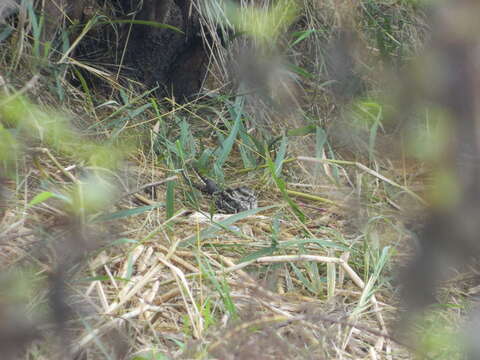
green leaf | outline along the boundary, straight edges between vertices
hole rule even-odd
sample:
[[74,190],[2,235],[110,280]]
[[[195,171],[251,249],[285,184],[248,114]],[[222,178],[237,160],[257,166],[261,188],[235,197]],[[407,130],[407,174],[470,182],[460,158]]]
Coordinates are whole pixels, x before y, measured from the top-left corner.
[[148,109],[152,107],[151,103],[147,103],[133,110],[127,110],[129,118],[133,120]]
[[286,151],[288,140],[286,136],[284,135],[281,142],[280,147],[277,153],[277,155],[275,161],[275,174],[277,177],[280,176],[284,159],[285,159]]
[[307,239],[302,239],[285,241],[278,244],[279,249],[280,248],[289,248],[289,247],[302,245],[309,244],[316,244],[322,247],[323,248],[331,248],[346,251],[351,251],[351,249],[347,247],[337,244],[331,241],[324,240],[313,238],[309,238]]
[[266,143],[261,141],[255,137],[251,136],[250,137],[251,139],[255,145],[256,149],[256,150],[260,156],[263,156],[265,153],[265,149],[268,148]]
[[[326,135],[325,131],[321,128],[317,126],[316,131],[315,154],[317,159],[321,159],[323,155],[323,150],[326,140]],[[318,177],[320,172],[321,167],[321,163],[316,163],[315,166],[314,171],[315,177]]]
[[289,264],[292,268],[297,278],[301,281],[305,288],[306,288],[311,292],[315,294],[317,294],[317,293],[316,289],[312,286],[311,282],[304,276],[302,272],[295,264],[291,262]]
[[272,246],[270,247],[261,249],[250,254],[240,259],[238,263],[248,262],[259,258],[265,256],[273,255],[278,248],[276,246]]
[[169,219],[173,216],[175,212],[174,208],[175,188],[175,181],[173,180],[167,182],[166,199],[166,215],[167,219]]
[[316,129],[316,156],[317,158],[321,157],[323,148],[325,144],[327,137],[325,132],[322,128],[317,126]]
[[255,145],[251,138],[251,135],[247,133],[246,129],[242,121],[240,127],[239,133],[242,143],[239,147],[241,157],[245,168],[255,168],[257,165],[256,157],[254,151]]
[[224,278],[222,281],[219,281],[215,272],[208,261],[204,261],[197,255],[197,261],[200,265],[200,268],[202,272],[212,283],[222,299],[224,304],[225,308],[232,318],[237,318],[237,311],[234,302],[231,296],[231,292],[228,283]]
[[130,20],[124,19],[126,20],[116,20],[102,21],[97,23],[97,25],[114,24],[125,24],[144,25],[159,28],[163,28],[172,30],[182,34],[184,34],[184,32],[178,28],[174,26],[154,21],[140,20]]
[[299,43],[308,37],[316,31],[315,29],[307,29],[309,30],[295,32],[291,35],[294,37],[296,37],[296,39],[291,45],[292,47]]
[[303,127],[292,129],[287,130],[286,135],[290,137],[291,136],[303,136],[315,133],[316,129],[316,126],[312,124]]
[[[190,125],[187,121],[183,120],[180,123],[180,137],[179,139],[182,145],[182,147],[188,158],[192,158],[195,157],[196,150],[195,141],[196,143],[195,138],[194,138],[190,129]],[[186,159],[182,159],[183,162]]]
[[[332,173],[333,177],[337,183],[340,183],[339,167],[336,166],[332,166]],[[327,142],[328,150],[328,158],[332,160],[335,160],[335,154],[331,146]]]
[[308,79],[311,79],[315,76],[303,68],[289,63],[287,67],[293,72]]
[[66,196],[46,191],[36,195],[29,203],[28,206],[33,206],[43,202],[51,198],[55,198],[63,201],[69,204],[71,203],[71,199]]
[[130,280],[133,273],[134,267],[134,259],[132,255],[130,254],[128,258],[127,266],[126,279],[129,280]]
[[366,282],[363,290],[357,305],[353,311],[354,314],[357,314],[363,311],[367,308],[367,304],[372,296],[375,292],[375,286],[379,278],[381,273],[385,266],[390,256],[390,247],[388,246],[383,248],[382,252],[379,259],[375,265],[373,273]]
[[271,240],[271,247],[273,247],[277,248],[279,241],[280,229],[281,231],[280,224],[280,217],[278,213],[273,219],[272,225],[271,228],[271,232],[270,236]]
[[184,145],[179,138],[175,142],[175,151],[176,155],[180,158],[182,164],[186,163],[185,162],[186,156],[184,146]]
[[[124,100],[126,102],[124,105],[117,109],[111,114],[100,121],[94,123],[87,128],[87,130],[90,130],[100,126],[108,127],[109,126],[116,123],[118,120],[116,117],[117,115],[126,110],[133,105],[157,90],[159,86],[153,87],[155,88],[150,89],[130,100],[129,100],[127,96]],[[122,94],[120,91],[120,95]]]
[[153,350],[149,350],[149,351],[144,352],[143,351],[141,355],[137,355],[130,359],[131,360],[168,360],[172,359],[170,358],[162,352]]
[[215,179],[218,180],[219,183],[223,183],[224,181],[224,172],[221,166],[217,163],[219,162],[215,162],[213,165],[213,174]]
[[275,166],[272,160],[268,157],[267,158],[267,164],[270,170],[271,175],[278,188],[282,194],[284,198],[297,216],[298,216],[301,222],[305,222],[305,216],[298,206],[289,196],[286,187],[285,181],[281,178],[277,176],[275,170]]
[[213,153],[213,150],[208,148],[204,150],[198,159],[195,163],[196,168],[202,171],[206,169],[208,162],[211,157]]
[[33,40],[34,40],[33,45],[33,53],[36,58],[39,58],[39,50],[41,38],[41,25],[35,12],[35,10],[33,7],[33,2],[29,1],[22,1],[22,6],[26,7],[32,30]]
[[39,194],[38,194],[30,201],[28,205],[31,206],[33,206],[43,202],[54,196],[54,194],[50,192],[43,192]]
[[201,307],[201,314],[204,320],[204,328],[205,330],[209,328],[212,325],[216,324],[216,320],[214,316],[215,315],[213,309],[212,311],[213,304],[212,306],[212,301],[210,297],[207,297],[204,301]]
[[321,279],[319,271],[319,264],[315,262],[305,262],[305,267],[310,275],[312,287],[315,288],[315,294],[319,294],[321,289]]
[[[77,79],[78,80],[79,80],[84,93],[86,95],[88,103],[89,103],[92,108],[93,108],[93,100],[88,84],[86,80],[82,74],[76,67],[73,67],[73,70]],[[60,78],[60,77],[61,76],[57,77]]]
[[222,144],[222,145],[216,152],[218,155],[218,159],[215,164],[220,168],[224,165],[232,149],[238,133],[240,128],[241,121],[241,116],[242,112],[238,112],[235,121],[234,125],[231,130],[228,136]]
[[110,246],[114,246],[126,244],[139,244],[139,241],[138,241],[134,239],[125,238],[121,238],[114,241],[109,244]]

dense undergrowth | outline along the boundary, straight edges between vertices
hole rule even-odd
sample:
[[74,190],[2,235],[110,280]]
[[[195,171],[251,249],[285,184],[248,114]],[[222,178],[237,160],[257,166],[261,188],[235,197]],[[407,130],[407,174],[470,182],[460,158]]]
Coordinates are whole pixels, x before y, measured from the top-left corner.
[[[278,358],[413,359],[415,344],[421,357],[452,359],[460,357],[453,335],[465,305],[456,290],[445,290],[440,305],[411,330],[418,340],[398,340],[391,327],[400,316],[395,268],[412,254],[413,239],[403,224],[426,204],[429,165],[424,139],[433,136],[435,124],[427,111],[409,114],[415,121],[404,125],[395,109],[393,74],[409,66],[429,35],[422,3],[413,1],[305,2],[249,11],[247,5],[217,13],[211,2],[198,5],[206,31],[210,28],[212,61],[205,87],[195,100],[187,103],[154,97],[153,89],[142,90],[133,80],[120,79],[93,58],[82,62],[75,49],[95,28],[121,26],[112,19],[94,15],[72,39],[64,28],[52,43],[41,40],[43,19],[28,0],[23,9],[0,26],[0,238],[1,244],[0,347],[7,358],[44,359],[59,357],[85,359]],[[249,185],[259,197],[259,208],[233,215],[217,214],[214,203],[194,186],[199,180],[193,168],[226,187]],[[226,46],[221,38],[232,24],[242,33]],[[274,30],[265,27],[275,23],[287,5],[294,6]],[[246,65],[238,54],[248,46],[251,56]],[[235,79],[228,67],[236,57],[239,70]]]

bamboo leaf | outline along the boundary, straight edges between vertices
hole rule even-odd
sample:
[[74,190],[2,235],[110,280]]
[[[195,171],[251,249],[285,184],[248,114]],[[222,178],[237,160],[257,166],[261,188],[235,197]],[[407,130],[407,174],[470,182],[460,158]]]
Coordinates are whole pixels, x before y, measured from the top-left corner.
[[31,206],[33,206],[43,202],[54,196],[54,194],[50,192],[43,192],[39,194],[38,194],[30,201],[28,205]]
[[241,120],[241,112],[239,112],[236,119],[234,124],[228,136],[222,144],[221,148],[218,149],[218,159],[216,163],[218,167],[222,167],[226,161],[232,149],[238,133],[240,128]]
[[264,248],[254,252],[240,259],[238,263],[248,262],[260,258],[260,257],[272,255],[277,249],[276,245],[271,247],[265,248]]
[[284,159],[285,159],[286,152],[288,140],[288,138],[284,135],[282,138],[279,150],[278,149],[277,155],[275,161],[275,174],[277,177],[280,176]]
[[170,219],[174,214],[175,213],[174,208],[174,201],[175,185],[175,181],[168,181],[167,183],[166,204],[166,215],[167,219]]

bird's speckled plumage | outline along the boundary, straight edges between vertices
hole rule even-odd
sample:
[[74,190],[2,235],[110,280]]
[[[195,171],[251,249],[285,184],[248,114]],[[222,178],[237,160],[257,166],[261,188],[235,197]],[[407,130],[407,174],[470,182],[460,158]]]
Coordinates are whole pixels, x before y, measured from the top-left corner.
[[245,187],[240,187],[236,188],[228,188],[222,191],[216,192],[212,194],[215,200],[215,203],[219,211],[225,213],[236,213],[257,208],[258,206],[258,201],[256,196],[252,189]]
[[223,190],[212,180],[205,177],[197,173],[204,184],[203,186],[196,185],[196,187],[205,193],[213,197],[218,211],[222,213],[231,214],[258,208],[258,200],[253,190],[244,186],[236,188],[227,188]]

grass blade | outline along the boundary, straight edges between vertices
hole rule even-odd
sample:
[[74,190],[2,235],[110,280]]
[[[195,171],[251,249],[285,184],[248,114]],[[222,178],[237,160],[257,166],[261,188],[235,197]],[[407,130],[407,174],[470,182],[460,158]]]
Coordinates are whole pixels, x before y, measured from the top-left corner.
[[217,167],[222,167],[226,161],[233,147],[233,145],[237,137],[242,119],[241,118],[241,113],[238,113],[233,126],[228,136],[222,144],[222,145],[217,151],[218,155],[218,159],[216,163]]
[[284,135],[282,138],[279,150],[278,151],[275,161],[275,174],[277,177],[280,176],[282,169],[283,162],[285,158],[288,140],[288,138]]
[[313,33],[317,31],[314,29],[307,29],[309,30],[301,31],[300,31],[292,33],[292,36],[296,38],[295,41],[292,42],[290,46],[292,47],[299,43],[311,35]]
[[169,29],[179,33],[184,34],[184,32],[178,28],[174,26],[154,21],[142,20],[133,20],[125,19],[123,20],[115,20],[103,21],[97,22],[97,25],[116,24],[125,24],[142,25],[159,28],[164,29]]
[[175,185],[175,181],[173,180],[167,182],[166,199],[166,215],[167,219],[170,219],[174,214],[175,213],[174,208],[174,201]]
[[239,135],[242,142],[239,148],[241,157],[245,168],[253,168],[257,166],[257,163],[255,155],[252,151],[255,147],[255,145],[251,138],[251,135],[248,134],[242,121],[240,125]]
[[[316,158],[321,159],[323,156],[324,151],[324,147],[326,140],[326,134],[324,130],[318,126],[317,125],[316,129],[315,154]],[[320,175],[321,164],[317,163],[318,164],[315,164],[314,172],[314,176],[317,177]]]
[[270,247],[261,249],[250,254],[245,256],[238,261],[238,263],[248,262],[264,256],[268,256],[274,254],[275,252],[278,248],[276,246],[272,246]]
[[46,191],[36,195],[28,204],[29,206],[33,206],[41,203],[51,198],[55,198],[63,201],[68,204],[72,203],[70,198],[66,196]]
[[308,289],[311,293],[315,294],[317,293],[316,289],[312,286],[311,282],[307,279],[299,268],[293,263],[289,263],[289,264],[293,270],[297,278],[300,280],[304,287]]
[[278,188],[282,194],[286,202],[287,202],[294,212],[299,218],[301,222],[305,222],[305,216],[296,203],[289,197],[285,182],[284,180],[276,175],[275,166],[271,159],[267,156],[267,163],[269,167],[271,175],[275,182]]
[[269,205],[271,206],[262,207],[241,212],[231,216],[219,222],[213,222],[213,224],[206,229],[202,230],[199,234],[192,235],[187,239],[180,243],[180,246],[186,246],[190,245],[196,241],[200,241],[205,238],[209,237],[221,230],[227,228],[231,225],[250,216],[254,215],[260,212],[277,207],[277,205]]
[[345,251],[351,251],[351,249],[347,247],[340,245],[337,244],[331,241],[313,238],[309,238],[307,239],[302,239],[285,241],[278,243],[278,247],[283,249],[295,246],[302,246],[308,244],[316,244],[323,248],[328,248],[340,250]]
[[197,260],[200,265],[200,268],[202,272],[211,282],[220,296],[227,312],[234,318],[237,316],[237,311],[233,300],[230,294],[230,288],[226,280],[224,279],[219,280],[216,275],[209,262],[202,261],[197,255]]

